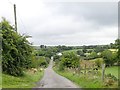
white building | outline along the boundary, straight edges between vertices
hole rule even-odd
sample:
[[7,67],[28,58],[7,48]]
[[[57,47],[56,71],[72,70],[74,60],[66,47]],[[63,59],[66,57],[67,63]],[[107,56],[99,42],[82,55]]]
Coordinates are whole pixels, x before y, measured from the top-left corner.
[[58,56],[62,56],[62,53],[57,53]]

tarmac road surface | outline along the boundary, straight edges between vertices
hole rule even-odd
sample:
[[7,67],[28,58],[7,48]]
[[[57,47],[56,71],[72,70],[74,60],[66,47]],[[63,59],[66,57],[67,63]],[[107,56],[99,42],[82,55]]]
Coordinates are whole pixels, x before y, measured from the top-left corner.
[[41,81],[37,83],[37,87],[35,88],[80,88],[77,86],[72,82],[64,77],[59,75],[55,72],[54,72],[52,68],[53,64],[53,60],[51,60],[49,65],[48,68],[45,69],[44,75]]

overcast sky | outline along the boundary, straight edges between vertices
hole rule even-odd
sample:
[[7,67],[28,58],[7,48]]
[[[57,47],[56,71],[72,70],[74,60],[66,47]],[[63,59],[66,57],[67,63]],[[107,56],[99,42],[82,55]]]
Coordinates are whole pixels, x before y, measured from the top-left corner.
[[58,0],[57,2],[53,1],[39,0],[0,0],[0,17],[5,17],[13,26],[14,24],[14,20],[13,5],[15,2],[16,6],[17,12],[18,32],[21,34],[31,35],[33,37],[28,39],[30,40],[28,41],[33,42],[34,45],[42,45],[40,44],[49,45],[86,45],[105,44],[114,43],[114,40],[117,39],[118,35],[118,4],[116,0],[109,0],[110,1],[112,2],[106,2],[109,1],[104,2],[98,2],[94,0],[85,0],[84,2],[80,0],[76,0],[69,2],[67,0],[61,1]]

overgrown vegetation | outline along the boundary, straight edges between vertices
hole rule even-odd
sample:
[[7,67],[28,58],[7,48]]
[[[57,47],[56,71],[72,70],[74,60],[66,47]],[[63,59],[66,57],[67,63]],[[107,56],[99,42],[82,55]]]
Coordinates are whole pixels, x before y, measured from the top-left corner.
[[[72,81],[76,84],[81,88],[93,88],[91,89],[96,88],[118,88],[118,81],[117,80],[119,79],[115,79],[117,78],[112,75],[108,74],[107,73],[104,83],[101,81],[101,76],[100,78],[101,74],[100,73],[96,74],[85,74],[87,75],[81,74],[74,74],[74,72],[69,70],[68,72],[68,70],[62,71],[57,70],[57,68],[54,68],[55,71],[59,74],[67,78]],[[111,73],[110,71],[109,73]]]
[[64,70],[64,68],[75,68],[79,67],[79,57],[74,53],[64,53],[60,59],[59,66],[59,70]]
[[116,61],[117,63],[117,53],[112,53],[112,51],[108,50],[106,50],[102,52],[102,56],[107,67],[108,66],[112,66]]
[[36,84],[35,82],[39,81],[43,75],[44,69],[45,68],[48,66],[50,59],[47,57],[41,56],[37,56],[35,55],[38,50],[35,50],[32,46],[27,39],[30,36],[22,35],[21,35],[14,31],[14,29],[12,25],[4,18],[3,19],[0,23],[0,35],[2,38],[2,49],[0,49],[2,52],[2,71],[3,71],[0,75],[2,75],[2,78],[1,77],[0,79],[2,79],[2,86],[4,88],[32,88]]
[[23,68],[27,68],[26,69],[30,67],[31,65],[31,64],[32,48],[26,38],[28,38],[28,36],[26,36],[22,35],[22,36],[14,31],[14,28],[10,25],[8,21],[4,20],[6,19],[4,17],[2,22],[0,22],[0,31],[1,29],[3,39],[2,40],[2,60],[3,58],[2,63],[2,68],[3,72],[8,74],[16,76],[20,76],[23,75]]
[[48,66],[50,59],[46,57],[42,56],[36,56],[38,57],[34,57],[32,60],[32,64],[31,67],[36,68],[42,67],[45,68]]

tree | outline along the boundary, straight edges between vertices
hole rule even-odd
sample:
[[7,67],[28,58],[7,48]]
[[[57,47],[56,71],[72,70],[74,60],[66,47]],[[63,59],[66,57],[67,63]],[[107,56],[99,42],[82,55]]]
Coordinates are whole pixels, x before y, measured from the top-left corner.
[[118,49],[117,54],[117,62],[119,66],[120,64],[120,39],[116,39],[118,40],[115,40],[115,44],[117,49]]
[[97,54],[98,53],[104,51],[105,48],[102,46],[97,45],[94,50]]
[[85,49],[84,47],[82,50],[83,53],[86,53],[87,51],[86,47]]
[[51,58],[51,56],[55,55],[57,51],[56,48],[52,47],[48,47],[50,48],[42,48],[38,51],[37,55],[41,56],[45,56],[46,57]]
[[106,50],[102,52],[102,56],[106,65],[106,66],[110,66],[114,64],[116,60],[115,61],[116,57],[116,54],[111,52],[110,50]]
[[2,22],[0,22],[0,30],[2,33],[2,38],[3,36],[2,43],[2,59],[3,57],[2,64],[2,68],[3,72],[7,73],[8,74],[15,75],[13,76],[18,76],[23,75],[23,68],[29,68],[31,64],[31,60],[32,50],[33,50],[31,46],[30,47],[30,43],[26,40],[27,36],[22,35],[24,36],[22,36],[14,31],[14,28],[10,25],[8,21],[5,21],[7,20],[3,18]]
[[115,49],[116,47],[114,43],[110,43],[110,47],[111,49]]
[[69,52],[68,53],[64,53],[60,59],[61,59],[60,63],[62,63],[64,67],[70,67],[75,68],[79,67],[79,58],[75,53]]
[[77,53],[78,55],[83,56],[84,56],[84,52],[82,50],[78,50]]
[[93,59],[97,58],[97,53],[95,52],[91,52],[90,56],[89,57]]
[[95,62],[98,67],[102,67],[101,66],[103,63],[103,59],[101,58],[97,58],[95,61]]

